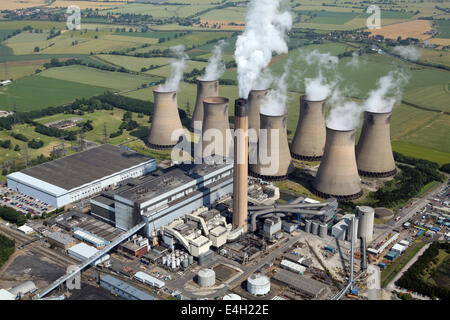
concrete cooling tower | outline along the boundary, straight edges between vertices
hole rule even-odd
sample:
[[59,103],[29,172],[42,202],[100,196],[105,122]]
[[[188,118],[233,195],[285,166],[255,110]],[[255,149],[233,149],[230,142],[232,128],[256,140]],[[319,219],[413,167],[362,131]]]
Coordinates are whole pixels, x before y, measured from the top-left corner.
[[250,173],[254,176],[266,180],[283,180],[295,169],[292,163],[287,136],[287,114],[278,116],[273,116],[260,114],[260,129],[261,129],[257,146],[257,154],[256,159],[256,163],[250,164],[249,169]]
[[363,124],[360,138],[356,148],[356,156],[357,164],[360,175],[371,177],[387,177],[395,175],[397,170],[393,156],[390,137],[390,121],[392,112],[382,113],[366,112],[364,114],[364,122]]
[[324,115],[324,108],[325,100],[321,101],[308,101],[304,94],[300,99],[300,113],[297,128],[291,144],[291,153],[293,158],[301,160],[312,161],[317,161],[321,159],[323,155],[325,145],[326,133],[326,127]]
[[358,237],[360,238],[364,238],[366,239],[366,243],[370,243],[372,241],[373,231],[374,219],[374,215],[375,211],[372,207],[364,206],[357,206],[356,209],[356,214],[358,218],[359,222],[358,223]]
[[204,113],[202,131],[202,145],[203,155],[207,152],[207,156],[215,155],[225,157],[227,157],[231,154],[233,145],[232,142],[232,137],[228,117],[228,113],[229,99],[222,97],[207,97],[203,100],[204,106]]
[[268,93],[270,89],[266,89],[262,90],[251,90],[249,94],[248,100],[249,110],[249,130],[255,130],[256,136],[256,141],[252,141],[252,136],[250,136],[250,143],[257,143],[257,138],[259,134],[260,122],[260,109],[261,103],[263,99]]
[[336,130],[326,127],[326,142],[323,157],[313,184],[314,190],[318,196],[325,198],[334,197],[338,199],[350,200],[359,198],[362,194],[361,182],[356,164],[355,149],[355,137],[356,129],[344,131]]
[[152,118],[152,122],[148,139],[148,146],[155,149],[166,149],[174,147],[178,142],[183,133],[183,127],[178,113],[177,94],[175,91],[169,92],[158,91],[158,89],[153,89],[154,99],[154,112]]
[[219,94],[219,80],[206,81],[199,78],[197,81],[197,95],[195,108],[189,126],[189,130],[193,132],[194,130],[194,121],[203,121],[204,115],[204,107],[203,102],[206,97],[217,97]]

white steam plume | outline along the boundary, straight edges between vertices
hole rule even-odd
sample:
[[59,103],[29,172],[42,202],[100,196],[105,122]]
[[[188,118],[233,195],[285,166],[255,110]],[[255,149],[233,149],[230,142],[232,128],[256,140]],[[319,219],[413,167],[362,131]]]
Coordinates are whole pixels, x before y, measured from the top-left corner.
[[397,46],[393,49],[393,53],[395,53],[406,59],[413,61],[415,61],[419,59],[421,55],[421,54],[418,49],[412,46]]
[[331,128],[331,129],[344,131],[348,130],[352,130],[358,127],[360,121],[360,117],[362,110],[362,105],[350,100],[346,99],[340,89],[335,88],[329,102],[331,106],[331,109],[327,117],[326,122],[327,127]]
[[252,90],[264,90],[269,89],[273,81],[273,76],[271,72],[271,69],[267,68],[263,70],[262,71],[259,76],[255,81],[253,84]]
[[[337,74],[336,70],[339,60],[336,56],[332,56],[331,54],[327,53],[321,53],[316,49],[306,54],[300,53],[300,59],[305,61],[308,66],[317,66],[318,72],[318,76],[315,78],[305,78],[305,83],[306,99],[310,101],[321,101],[326,99],[331,93],[333,89],[337,83]],[[326,78],[322,73],[327,70],[334,70],[333,75],[335,78],[334,80],[330,80]]]
[[171,67],[171,73],[170,77],[166,79],[165,84],[159,87],[159,91],[168,92],[177,91],[181,80],[183,77],[183,72],[185,68],[185,61],[188,57],[186,53],[184,52],[185,48],[183,45],[171,46],[170,49],[174,52],[176,59],[171,59],[170,63]]
[[353,69],[358,69],[360,64],[359,55],[358,51],[353,51],[352,55],[352,59],[348,62],[347,62],[346,66],[348,66],[352,68]]
[[260,113],[265,115],[278,116],[283,115],[287,113],[286,105],[288,97],[288,90],[287,79],[289,75],[291,62],[292,61],[288,60],[284,67],[284,72],[280,78],[274,80],[275,88],[271,89],[261,102],[261,108]]
[[262,70],[268,66],[272,58],[272,53],[281,54],[288,52],[288,48],[285,38],[285,33],[291,29],[293,21],[292,16],[289,11],[285,11],[279,7],[284,0],[250,0],[248,7],[246,18],[246,26],[243,34],[239,36],[236,43],[235,58],[238,69],[239,97],[243,98],[247,98],[249,93]]
[[224,40],[220,40],[216,46],[214,47],[213,54],[209,59],[209,63],[206,68],[205,73],[201,80],[207,81],[211,81],[216,80],[220,78],[224,72],[226,68],[224,61],[222,59],[222,53],[225,42]]
[[368,97],[364,104],[364,109],[367,111],[382,113],[392,111],[394,105],[400,101],[402,96],[402,91],[409,79],[409,76],[403,71],[396,70],[394,71],[390,71],[387,75],[380,78],[377,83],[377,88],[369,92]]

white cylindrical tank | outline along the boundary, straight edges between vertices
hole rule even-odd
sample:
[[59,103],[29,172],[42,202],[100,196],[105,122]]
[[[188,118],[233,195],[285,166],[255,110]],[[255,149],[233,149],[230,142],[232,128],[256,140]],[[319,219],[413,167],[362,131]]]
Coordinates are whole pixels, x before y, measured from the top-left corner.
[[266,276],[259,274],[253,274],[248,278],[247,283],[247,290],[253,295],[266,295],[270,290],[270,279]]
[[176,268],[176,264],[175,260],[172,260],[172,264],[171,265],[172,269],[175,269]]
[[182,263],[183,268],[187,268],[189,264],[188,259],[184,259],[183,258]]
[[358,224],[358,237],[364,238],[366,239],[366,243],[370,243],[372,240],[373,233],[374,217],[374,210],[372,207],[364,206],[357,206],[356,211],[358,219],[359,219]]
[[236,294],[230,293],[232,294],[228,294],[223,297],[223,300],[242,300],[240,296]]
[[319,235],[321,238],[325,238],[327,234],[328,229],[328,225],[325,223],[319,225]]
[[305,232],[307,233],[311,233],[311,220],[305,220]]
[[189,265],[193,264],[194,260],[194,257],[191,255],[190,254],[188,258],[189,264]]
[[162,259],[162,263],[164,266],[167,262],[167,259],[168,258],[164,257]]
[[202,287],[207,287],[214,286],[215,284],[215,272],[211,269],[201,269],[198,273],[197,278],[198,284]]
[[315,235],[319,235],[318,234],[319,223],[314,221],[311,224],[311,233]]
[[180,259],[178,258],[177,257],[176,262],[177,267],[181,266],[180,265]]

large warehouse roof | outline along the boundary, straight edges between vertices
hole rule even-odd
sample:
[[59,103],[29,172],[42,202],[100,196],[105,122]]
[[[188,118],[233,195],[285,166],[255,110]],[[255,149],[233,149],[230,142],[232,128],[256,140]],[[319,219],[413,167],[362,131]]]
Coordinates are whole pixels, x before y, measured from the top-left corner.
[[71,155],[27,169],[20,171],[24,174],[35,178],[64,189],[69,190],[113,174],[129,168],[146,162],[152,159],[152,158],[136,152],[124,150],[116,146],[106,144],[82,152]]

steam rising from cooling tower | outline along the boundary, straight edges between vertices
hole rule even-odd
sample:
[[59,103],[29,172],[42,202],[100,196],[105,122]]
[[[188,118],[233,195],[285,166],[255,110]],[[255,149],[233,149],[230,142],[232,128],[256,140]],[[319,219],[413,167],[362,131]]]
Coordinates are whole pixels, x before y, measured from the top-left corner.
[[420,58],[421,54],[418,50],[418,49],[412,46],[397,46],[393,48],[393,53],[397,54],[406,59],[414,61],[418,60]]
[[272,53],[281,54],[288,52],[288,48],[285,38],[285,33],[291,29],[293,21],[291,14],[287,11],[281,8],[282,0],[250,0],[248,7],[246,18],[246,26],[243,34],[238,37],[236,44],[235,58],[238,69],[239,97],[243,98],[247,98],[250,92],[261,73],[261,71],[267,68],[272,58]]
[[224,61],[222,59],[222,51],[225,44],[225,40],[220,40],[216,46],[214,47],[213,54],[209,60],[209,62],[205,70],[205,73],[201,80],[206,81],[213,81],[219,79],[222,75],[226,69]]
[[189,57],[184,53],[185,47],[182,45],[178,45],[170,48],[174,53],[176,59],[172,59],[170,63],[171,67],[171,75],[166,79],[165,84],[159,87],[159,91],[166,92],[178,91],[179,84],[183,76],[183,72],[185,68],[185,60]]
[[327,127],[331,128],[335,130],[342,130],[340,131],[352,130],[358,127],[360,121],[360,117],[362,110],[362,106],[358,103],[350,100],[344,97],[343,92],[336,87],[329,101],[331,109],[327,117],[326,122]]
[[404,87],[408,81],[409,77],[404,70],[396,70],[394,71],[390,71],[387,75],[380,78],[377,83],[377,88],[369,92],[367,100],[365,101],[364,108],[366,111],[382,113],[387,112],[391,112],[395,104],[401,101],[402,91]]
[[285,64],[284,73],[279,78],[274,80],[275,87],[271,90],[269,90],[267,95],[262,99],[260,109],[260,113],[267,115],[271,115],[276,116],[283,115],[287,113],[286,105],[288,96],[288,91],[287,78],[289,75],[289,73],[291,62],[290,60]]

